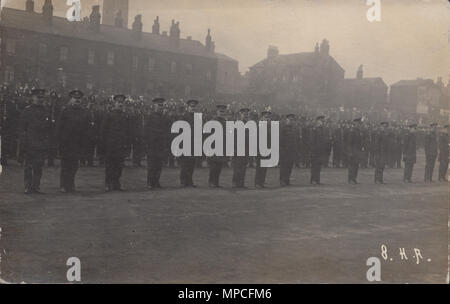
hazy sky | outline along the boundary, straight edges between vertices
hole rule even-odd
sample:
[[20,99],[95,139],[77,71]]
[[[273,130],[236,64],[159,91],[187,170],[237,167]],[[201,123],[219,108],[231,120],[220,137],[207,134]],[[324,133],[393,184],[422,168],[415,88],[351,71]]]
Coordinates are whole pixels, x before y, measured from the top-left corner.
[[[443,77],[445,83],[450,76],[450,53],[449,44],[450,22],[450,6],[448,0],[381,0],[381,22],[369,22],[366,17],[367,9],[366,0],[174,0],[130,0],[130,26],[135,14],[143,14],[144,30],[150,31],[155,16],[160,16],[161,30],[168,30],[172,19],[180,21],[181,37],[191,36],[195,39],[204,42],[207,28],[211,28],[213,39],[216,43],[216,51],[229,55],[239,61],[241,72],[245,72],[249,67],[265,57],[268,45],[276,45],[282,54],[309,51],[313,51],[315,43],[327,38],[330,42],[330,53],[346,71],[346,77],[355,77],[357,68],[360,64],[364,64],[364,76],[371,77],[382,76],[387,84],[391,84],[401,79],[413,79],[420,77],[436,79],[438,75]],[[103,0],[81,0],[84,11],[88,12],[92,4],[101,4]],[[57,14],[63,14],[66,0],[53,0]],[[26,0],[8,0],[5,5],[23,8]],[[44,0],[36,0],[36,7],[40,9]]]

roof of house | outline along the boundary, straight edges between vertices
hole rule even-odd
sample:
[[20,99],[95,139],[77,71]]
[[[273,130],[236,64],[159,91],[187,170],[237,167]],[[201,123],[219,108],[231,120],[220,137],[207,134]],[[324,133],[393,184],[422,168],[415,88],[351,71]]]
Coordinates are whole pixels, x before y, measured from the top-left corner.
[[231,61],[238,62],[237,60],[231,57],[221,53],[217,53],[216,51],[215,56],[220,60]]
[[420,79],[408,80],[401,80],[391,85],[392,87],[401,86],[417,86],[430,85],[434,85],[434,83],[432,79],[422,79],[418,78]]
[[302,53],[284,54],[277,55],[271,58],[266,58],[260,61],[250,68],[258,68],[265,67],[271,65],[311,65],[315,64],[319,60],[329,60],[343,71],[344,70],[336,61],[332,56],[327,55],[325,56],[321,54],[317,54],[314,52],[300,52]]
[[357,86],[370,85],[381,85],[387,87],[386,83],[385,83],[381,77],[369,77],[360,79],[356,78],[348,78],[343,80],[348,84]]
[[144,32],[142,32],[142,39],[137,39],[132,35],[133,31],[130,29],[101,24],[99,33],[89,29],[89,23],[84,21],[78,22],[71,22],[62,17],[54,16],[52,21],[53,25],[49,26],[45,24],[42,14],[38,13],[4,7],[2,10],[0,24],[2,26],[67,37],[70,37],[99,42],[98,41],[124,46],[163,51],[208,57],[215,57],[215,54],[208,52],[204,45],[200,42],[196,40],[184,39],[180,39],[177,47],[173,42],[174,38],[167,36]]

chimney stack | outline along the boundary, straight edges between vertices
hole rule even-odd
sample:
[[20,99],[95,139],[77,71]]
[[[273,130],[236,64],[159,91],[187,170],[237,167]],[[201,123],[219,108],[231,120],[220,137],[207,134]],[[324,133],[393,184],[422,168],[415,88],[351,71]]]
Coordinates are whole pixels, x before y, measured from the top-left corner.
[[320,54],[325,55],[329,55],[329,48],[330,50],[329,41],[327,39],[323,39],[323,40],[320,46]]
[[123,27],[123,23],[122,12],[120,9],[117,13],[115,20],[115,27],[123,28],[121,27]]
[[29,12],[34,12],[34,0],[27,0],[26,3],[26,11]]
[[99,32],[100,30],[100,19],[101,21],[100,6],[98,5],[94,5],[96,6],[92,6],[92,11],[90,15],[89,21],[89,25],[90,29],[96,32]]
[[133,35],[134,35],[136,39],[140,40],[142,37],[142,31],[143,27],[142,18],[142,14],[141,16],[140,14],[135,16],[135,19],[132,25],[132,27]]
[[210,32],[210,29],[208,29],[207,35],[205,40],[205,44],[207,52],[212,52],[213,54],[215,47],[214,42],[212,40]]
[[52,1],[50,0],[45,0],[45,2],[42,11],[43,18],[46,25],[52,25],[53,13],[53,8]]
[[275,46],[269,45],[267,52],[267,58],[273,58],[277,56],[278,56],[279,52],[278,48]]
[[357,71],[357,73],[356,78],[359,79],[363,79],[363,65],[360,65]]
[[159,20],[159,16],[157,16],[152,27],[152,33],[155,34],[159,35],[160,33],[160,27]]

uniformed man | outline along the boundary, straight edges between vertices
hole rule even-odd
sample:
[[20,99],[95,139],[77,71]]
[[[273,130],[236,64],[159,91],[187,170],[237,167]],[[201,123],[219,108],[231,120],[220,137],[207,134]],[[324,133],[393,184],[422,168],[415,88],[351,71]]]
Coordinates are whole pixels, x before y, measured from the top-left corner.
[[145,120],[144,131],[144,144],[147,155],[147,162],[148,166],[147,171],[147,186],[152,189],[161,188],[160,179],[163,165],[167,158],[169,145],[170,123],[169,118],[164,113],[164,98],[156,98],[151,101],[157,106],[154,112],[149,114]]
[[342,131],[342,126],[340,122],[334,126],[332,133],[332,144],[333,158],[332,156],[333,167],[337,168],[341,168],[342,149],[343,136]]
[[351,129],[349,133],[347,146],[348,166],[348,183],[357,184],[357,179],[359,166],[359,162],[362,156],[363,151],[361,129],[360,131],[361,118],[357,118],[353,120],[353,124]]
[[89,126],[87,131],[86,138],[84,145],[84,153],[82,161],[83,164],[89,167],[94,167],[94,157],[96,144],[98,140],[98,136],[100,125],[96,120],[96,108],[95,110],[96,102],[96,95],[90,95],[86,107],[87,112],[89,120]]
[[[133,167],[141,167],[141,161],[145,154],[144,134],[145,124],[146,122],[144,110],[142,102],[143,102],[142,97],[140,97],[140,102],[135,104],[133,109],[133,113],[131,117],[131,125],[133,137],[132,148],[133,151],[132,156]],[[156,111],[159,112],[159,110]]]
[[299,150],[299,145],[300,137],[299,130],[295,123],[295,114],[287,114],[284,122],[281,126],[280,133],[280,185],[283,187],[290,185],[290,178],[293,166],[295,162],[298,158]]
[[[207,158],[207,160],[209,167],[209,177],[208,181],[209,187],[216,188],[221,187],[219,181],[221,171],[225,163],[227,162],[228,158],[226,155],[226,145],[225,147],[226,139],[226,115],[227,105],[217,105],[217,112],[215,120],[221,123],[223,132],[223,147],[222,156],[218,155],[214,155]],[[216,147],[211,147],[214,148]]]
[[189,123],[191,130],[191,156],[180,156],[179,161],[180,159],[180,182],[183,187],[191,187],[195,188],[196,187],[193,182],[193,175],[195,168],[196,162],[196,158],[194,155],[194,114],[199,101],[192,99],[187,101],[187,114],[183,115],[181,119]]
[[314,184],[320,185],[321,183],[320,178],[323,156],[322,154],[325,153],[325,148],[326,150],[324,137],[323,126],[325,116],[321,115],[316,118],[314,126],[310,130],[309,135],[310,145],[309,143],[310,149],[310,155],[311,171],[310,184]]
[[49,140],[50,124],[48,114],[43,105],[46,90],[42,89],[33,89],[31,93],[32,95],[32,101],[30,105],[25,108],[21,114],[19,125],[20,144],[25,163],[24,174],[25,190],[25,194],[42,193],[40,190],[40,183],[45,159],[48,153],[49,147]]
[[[270,158],[270,156],[261,156],[258,148],[258,151],[256,159],[255,182],[255,187],[259,189],[265,188],[265,182],[267,171],[267,167],[262,167],[261,164],[261,160]],[[267,143],[271,143],[271,122],[270,124],[272,112],[268,110],[266,110],[261,112],[261,116],[260,121],[264,121],[267,122]],[[260,131],[259,126],[258,124],[258,132]],[[259,139],[259,133],[258,135],[258,141]]]
[[60,190],[62,193],[75,192],[75,176],[78,169],[80,159],[84,156],[85,148],[85,143],[89,126],[89,117],[87,112],[82,106],[81,101],[84,94],[79,90],[74,90],[69,93],[70,99],[68,105],[61,111],[56,128],[56,136],[59,148],[61,159],[60,184]]
[[126,95],[118,94],[113,97],[114,105],[110,112],[106,113],[101,126],[101,139],[103,142],[105,157],[105,192],[116,191],[123,191],[121,186],[120,179],[124,165],[125,158],[129,149],[131,142],[128,117],[124,111],[124,104],[126,99]]
[[384,184],[383,176],[384,170],[388,160],[389,150],[389,146],[387,134],[387,128],[390,124],[387,122],[380,122],[380,129],[372,134],[374,159],[375,175],[374,179],[376,184]]
[[447,177],[447,173],[449,161],[449,138],[448,133],[449,125],[445,125],[442,129],[439,136],[439,158],[438,158],[440,163],[439,168],[439,181],[448,181]]
[[56,136],[57,118],[60,114],[59,107],[59,97],[56,91],[51,91],[47,111],[49,112],[50,124],[50,146],[47,163],[48,167],[54,167],[54,161],[57,156],[58,152],[58,145]]
[[417,124],[411,124],[408,126],[408,130],[405,136],[403,146],[403,160],[405,164],[403,181],[406,183],[412,183],[412,178],[413,168],[416,161],[416,134]]
[[[246,128],[245,141],[245,156],[237,156],[237,136],[235,133],[234,155],[232,161],[233,170],[232,185],[233,188],[244,189],[246,188],[245,183],[245,178],[246,170],[249,160],[249,134]],[[249,117],[250,109],[246,108],[241,108],[239,111],[239,118],[244,124],[249,121]]]
[[424,140],[424,144],[426,160],[425,172],[424,181],[427,182],[432,182],[432,178],[435,164],[438,153],[437,132],[437,123],[432,123],[429,130],[426,135]]

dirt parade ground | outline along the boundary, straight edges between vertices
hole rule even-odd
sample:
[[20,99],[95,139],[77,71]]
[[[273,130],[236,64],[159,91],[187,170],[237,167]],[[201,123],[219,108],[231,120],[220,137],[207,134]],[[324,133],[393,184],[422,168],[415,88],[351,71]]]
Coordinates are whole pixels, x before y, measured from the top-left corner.
[[179,169],[164,169],[161,182],[165,189],[149,190],[145,187],[146,169],[126,167],[122,179],[125,192],[103,193],[103,168],[80,168],[77,178],[78,193],[62,194],[58,192],[59,168],[45,168],[41,190],[47,194],[23,195],[23,168],[14,163],[4,168],[0,181],[1,279],[8,282],[43,283],[66,283],[67,259],[77,256],[81,263],[81,283],[368,283],[366,276],[369,266],[365,264],[371,256],[381,260],[381,283],[445,283],[448,269],[448,252],[449,187],[445,182],[423,183],[424,166],[422,157],[415,168],[412,185],[402,183],[403,169],[386,169],[385,174],[385,185],[374,185],[372,168],[359,170],[358,185],[347,185],[347,169],[323,169],[322,176],[323,186],[309,186],[309,169],[293,169],[292,187],[280,188],[277,168],[268,171],[267,189],[257,190],[253,187],[254,169],[248,169],[247,180],[248,190],[231,190],[231,169],[224,169],[221,178],[222,189],[211,189],[207,187],[208,168],[196,169],[194,176],[198,188],[179,188]]

